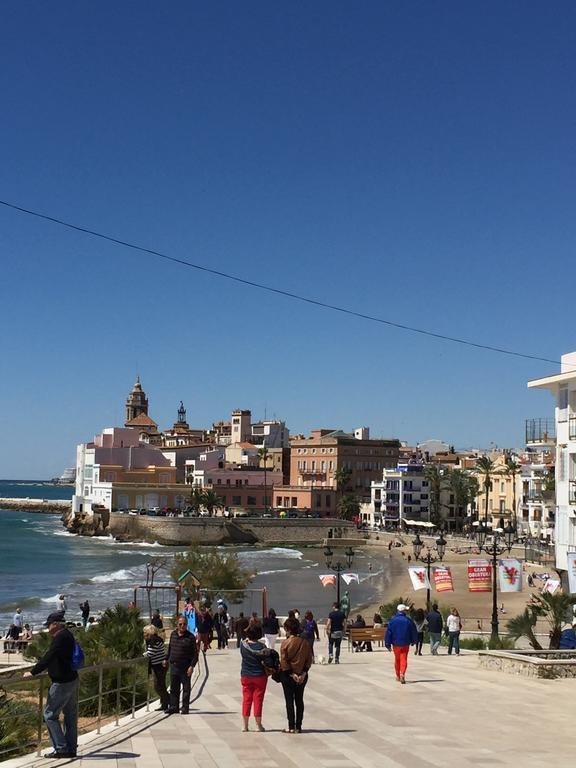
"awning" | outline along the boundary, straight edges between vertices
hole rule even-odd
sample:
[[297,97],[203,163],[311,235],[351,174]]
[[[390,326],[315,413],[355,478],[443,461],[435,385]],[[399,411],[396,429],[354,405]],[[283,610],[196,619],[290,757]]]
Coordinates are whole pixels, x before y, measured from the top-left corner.
[[427,528],[433,528],[437,527],[433,523],[425,521],[420,521],[405,519],[404,517],[403,521],[406,525],[426,527]]

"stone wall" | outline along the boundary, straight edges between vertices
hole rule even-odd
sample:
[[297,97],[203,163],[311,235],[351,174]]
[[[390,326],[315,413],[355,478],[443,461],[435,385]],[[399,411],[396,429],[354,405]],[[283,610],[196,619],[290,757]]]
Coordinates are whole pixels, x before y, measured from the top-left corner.
[[570,678],[576,677],[576,652],[570,651],[486,651],[479,653],[480,666],[487,669],[505,672],[510,674],[541,678],[541,679]]

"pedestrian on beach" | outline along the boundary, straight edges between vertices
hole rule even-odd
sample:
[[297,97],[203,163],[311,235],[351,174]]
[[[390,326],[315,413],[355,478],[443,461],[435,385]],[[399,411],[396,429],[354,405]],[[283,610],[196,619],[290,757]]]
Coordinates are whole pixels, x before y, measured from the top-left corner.
[[304,619],[301,625],[301,631],[300,636],[309,643],[312,651],[312,663],[314,663],[314,643],[316,639],[320,639],[318,627],[312,612],[309,610],[304,613]]
[[153,611],[150,623],[159,630],[163,630],[163,622],[158,608],[155,608]]
[[24,625],[24,619],[21,608],[17,608],[13,617],[12,622],[13,626],[17,627],[20,633]]
[[220,604],[214,618],[214,626],[216,631],[219,650],[227,648],[228,644],[228,615],[224,605]]
[[426,623],[426,616],[423,609],[419,608],[414,612],[413,619],[417,632],[417,641],[415,649],[415,655],[422,655],[422,650],[424,638],[424,631]]
[[[75,643],[74,636],[65,626],[64,611],[50,613],[45,624],[52,639],[51,644],[44,656],[29,671],[24,673],[23,678],[30,678],[46,670],[51,680],[44,711],[44,717],[54,750],[45,757],[58,758],[75,758],[77,750],[78,708],[78,675],[73,665],[73,656]],[[64,729],[60,723],[60,713],[64,717]]]
[[249,719],[252,709],[256,723],[256,730],[261,731],[265,730],[262,724],[262,714],[264,697],[266,689],[268,676],[264,667],[262,652],[266,647],[260,640],[261,636],[259,627],[255,624],[246,628],[246,638],[242,640],[240,645],[241,663],[242,709],[243,726],[242,731],[246,733],[249,729]]
[[438,655],[438,650],[441,644],[443,625],[443,618],[441,613],[439,612],[437,603],[434,603],[431,610],[426,617],[426,621],[428,625],[430,644],[430,650],[432,655]]
[[81,612],[82,622],[84,629],[86,628],[90,614],[90,606],[88,600],[85,600],[83,604],[82,602],[79,607]]
[[67,604],[66,600],[65,595],[61,594],[58,599],[58,611],[65,613],[67,609]]
[[407,669],[409,649],[411,645],[415,645],[417,641],[417,632],[415,624],[408,615],[409,610],[409,606],[400,603],[397,607],[397,614],[388,622],[385,638],[385,644],[388,650],[393,650],[395,661],[395,666],[396,680],[404,685],[405,677]]
[[274,609],[270,608],[267,615],[262,622],[262,630],[264,634],[264,641],[267,648],[272,649],[274,648],[279,632],[279,622]]
[[458,611],[456,608],[452,608],[451,612],[446,621],[446,627],[448,635],[448,655],[452,655],[452,650],[454,649],[456,655],[460,655],[460,634],[462,627],[462,621]]
[[[170,669],[170,703],[166,714],[175,714],[179,712],[188,715],[191,690],[191,676],[198,661],[198,650],[195,636],[188,631],[185,616],[179,616],[176,628],[171,634],[164,667]],[[180,709],[180,691],[182,687],[182,705]]]
[[301,734],[304,710],[304,692],[308,679],[308,672],[313,661],[312,649],[309,643],[299,635],[300,631],[300,623],[294,619],[287,619],[283,624],[287,639],[281,644],[280,657],[281,681],[285,699],[288,724],[288,728],[283,732]]
[[346,620],[346,615],[340,608],[340,604],[335,601],[333,608],[328,617],[326,625],[325,632],[328,637],[328,661],[329,665],[333,661],[337,664],[339,664],[341,644],[343,639]]
[[199,610],[196,621],[198,634],[198,646],[201,647],[204,653],[210,649],[212,639],[213,623],[213,618],[207,607],[204,604]]
[[160,707],[157,709],[165,711],[169,709],[170,702],[168,693],[166,687],[166,676],[167,672],[165,663],[167,656],[165,643],[159,633],[158,629],[155,625],[151,624],[143,627],[143,633],[146,646],[146,649],[143,655],[148,658],[149,666],[148,672],[153,676],[154,686],[160,700]]
[[242,640],[246,638],[246,631],[249,625],[249,620],[245,617],[243,612],[239,612],[239,615],[235,622],[235,627],[236,639],[237,647],[239,648]]

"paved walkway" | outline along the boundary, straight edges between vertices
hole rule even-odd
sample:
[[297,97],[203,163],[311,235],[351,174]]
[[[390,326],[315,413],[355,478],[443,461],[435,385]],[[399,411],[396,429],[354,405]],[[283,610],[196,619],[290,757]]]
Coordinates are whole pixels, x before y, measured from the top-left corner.
[[281,686],[270,680],[264,706],[265,733],[241,733],[239,661],[236,650],[208,653],[209,675],[202,694],[189,716],[151,716],[147,722],[135,722],[128,735],[111,734],[102,742],[94,742],[81,749],[82,759],[70,765],[86,768],[298,768],[368,768],[423,768],[519,766],[532,768],[573,763],[573,706],[576,695],[576,680],[544,681],[481,670],[476,655],[410,657],[408,682],[404,687],[395,682],[391,655],[384,650],[358,654],[343,652],[340,666],[313,666],[305,696],[304,734],[284,735],[285,713]]

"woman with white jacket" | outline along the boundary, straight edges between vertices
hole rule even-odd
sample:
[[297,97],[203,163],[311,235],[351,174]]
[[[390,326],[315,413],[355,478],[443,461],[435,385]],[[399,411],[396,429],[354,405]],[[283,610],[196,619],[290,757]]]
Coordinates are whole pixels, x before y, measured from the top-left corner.
[[456,655],[460,655],[460,634],[462,627],[462,622],[458,610],[452,607],[450,615],[446,618],[446,628],[449,640],[448,643],[448,655],[452,655],[453,647]]

